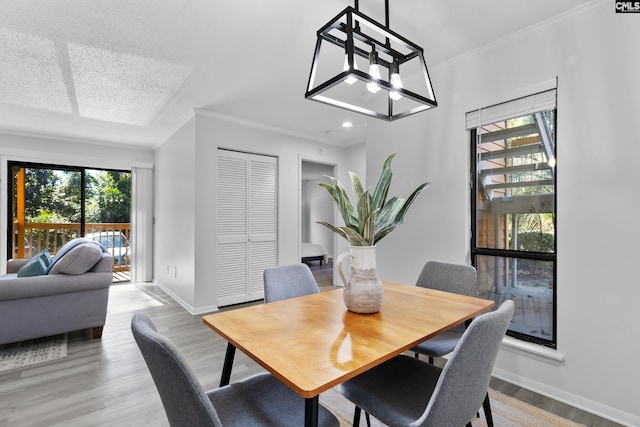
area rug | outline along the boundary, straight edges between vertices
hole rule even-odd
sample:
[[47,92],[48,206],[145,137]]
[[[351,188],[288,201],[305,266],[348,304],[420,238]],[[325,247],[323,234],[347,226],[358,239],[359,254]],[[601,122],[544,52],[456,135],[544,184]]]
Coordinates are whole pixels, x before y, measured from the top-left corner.
[[[577,427],[584,426],[528,404],[503,394],[494,390],[490,390],[490,395],[493,419],[496,426],[505,427]],[[354,406],[333,388],[321,395],[320,402],[338,418],[341,426],[351,426],[353,415]],[[486,421],[481,409],[480,417],[472,420],[473,427],[487,427]],[[372,427],[383,427],[382,423],[372,417],[371,422]],[[360,421],[364,426],[364,420]]]
[[31,340],[15,343],[0,345],[0,372],[12,370],[39,363],[51,361],[63,358],[67,356],[67,333],[54,336]]

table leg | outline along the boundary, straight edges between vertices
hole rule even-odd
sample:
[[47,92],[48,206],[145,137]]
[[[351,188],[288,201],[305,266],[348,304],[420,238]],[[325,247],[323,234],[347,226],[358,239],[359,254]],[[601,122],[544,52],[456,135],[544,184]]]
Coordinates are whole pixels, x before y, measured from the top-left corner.
[[236,347],[230,343],[228,343],[225,356],[222,373],[221,377],[220,386],[221,387],[228,385],[230,381],[231,372],[232,370]]
[[318,427],[318,415],[319,395],[314,397],[305,399],[305,427]]

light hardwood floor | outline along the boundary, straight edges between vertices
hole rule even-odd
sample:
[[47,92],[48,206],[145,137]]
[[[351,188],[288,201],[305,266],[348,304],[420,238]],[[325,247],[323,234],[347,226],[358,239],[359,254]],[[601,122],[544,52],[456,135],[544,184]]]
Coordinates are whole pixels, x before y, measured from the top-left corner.
[[[142,312],[150,316],[160,331],[177,345],[205,389],[215,388],[219,382],[226,342],[203,324],[200,315],[192,316],[157,287],[149,284],[118,284],[111,287],[107,321],[102,339],[92,340],[88,330],[68,334],[68,356],[63,359],[0,373],[0,427],[59,426],[168,426],[161,402],[151,378],[130,332],[130,319],[135,312]],[[263,370],[257,364],[241,353],[237,351],[231,381],[235,381]],[[613,425],[577,410],[560,407],[560,414],[588,425],[606,426]],[[508,385],[502,389],[517,398],[530,399],[526,391]],[[532,400],[549,410],[558,409],[554,403],[536,397]],[[323,288],[332,285],[324,283]]]

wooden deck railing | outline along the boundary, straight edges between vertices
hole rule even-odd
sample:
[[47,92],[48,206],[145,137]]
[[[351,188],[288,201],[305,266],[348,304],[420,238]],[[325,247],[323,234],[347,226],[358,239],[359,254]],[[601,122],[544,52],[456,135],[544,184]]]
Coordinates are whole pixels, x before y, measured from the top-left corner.
[[[37,223],[25,222],[21,228],[18,223],[14,223],[15,234],[13,238],[14,258],[29,258],[46,248],[53,256],[68,241],[80,236],[80,223]],[[86,223],[85,228],[85,235],[92,233],[107,236],[118,236],[121,232],[130,246],[130,223]],[[106,245],[105,249],[110,250],[116,256],[123,257],[124,261],[114,267],[114,271],[128,271],[130,264],[129,256],[125,253],[126,249]],[[106,239],[107,241],[112,243],[114,239]],[[22,240],[23,244],[18,243]]]

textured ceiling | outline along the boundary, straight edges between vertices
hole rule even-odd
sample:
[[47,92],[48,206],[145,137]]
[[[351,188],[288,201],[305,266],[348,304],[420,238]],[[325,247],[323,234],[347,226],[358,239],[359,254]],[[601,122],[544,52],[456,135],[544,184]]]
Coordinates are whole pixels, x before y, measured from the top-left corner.
[[[343,144],[364,139],[366,117],[305,100],[304,96],[317,30],[340,11],[354,3],[340,0],[273,0],[269,1],[195,0],[158,1],[154,0],[50,0],[44,1],[0,0],[0,132],[45,135],[80,140],[98,141],[142,147],[153,147],[164,141],[197,108],[286,130],[330,143]],[[427,63],[430,67],[584,4],[583,0],[428,0],[390,0],[390,28],[424,48]],[[360,0],[360,11],[383,23],[384,0]],[[341,129],[340,122],[351,119],[356,125],[350,129]]]

